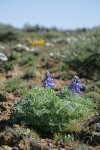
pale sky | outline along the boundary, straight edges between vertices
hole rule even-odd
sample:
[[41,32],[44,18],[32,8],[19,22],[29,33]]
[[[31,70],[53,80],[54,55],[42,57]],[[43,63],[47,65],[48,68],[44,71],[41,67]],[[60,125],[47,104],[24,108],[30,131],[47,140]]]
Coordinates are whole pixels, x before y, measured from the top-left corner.
[[100,0],[0,0],[0,23],[9,24],[10,24],[16,27],[22,27],[25,23],[29,23],[30,25],[34,25],[39,24],[37,25],[48,27],[52,27],[54,26],[60,29],[71,29],[87,27],[88,28],[92,28],[92,27],[100,25]]

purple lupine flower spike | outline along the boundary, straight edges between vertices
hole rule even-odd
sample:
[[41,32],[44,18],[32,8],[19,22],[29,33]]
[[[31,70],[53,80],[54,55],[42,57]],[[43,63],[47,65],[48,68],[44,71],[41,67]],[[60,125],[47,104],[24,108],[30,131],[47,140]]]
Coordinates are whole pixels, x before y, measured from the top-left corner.
[[45,88],[48,87],[53,88],[54,87],[53,78],[51,78],[51,76],[49,72],[47,70],[44,77],[44,79],[42,81],[43,85],[41,85]]
[[75,93],[81,93],[81,90],[80,89],[82,88],[81,81],[78,76],[77,77],[76,75],[72,81],[71,85],[69,87],[70,90]]

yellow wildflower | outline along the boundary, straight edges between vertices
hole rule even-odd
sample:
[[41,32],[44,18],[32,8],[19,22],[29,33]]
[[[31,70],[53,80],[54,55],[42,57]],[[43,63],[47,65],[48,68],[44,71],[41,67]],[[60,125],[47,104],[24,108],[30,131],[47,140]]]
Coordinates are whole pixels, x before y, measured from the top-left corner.
[[30,44],[35,45],[43,45],[45,43],[44,39],[34,40],[32,40],[29,36],[27,39]]

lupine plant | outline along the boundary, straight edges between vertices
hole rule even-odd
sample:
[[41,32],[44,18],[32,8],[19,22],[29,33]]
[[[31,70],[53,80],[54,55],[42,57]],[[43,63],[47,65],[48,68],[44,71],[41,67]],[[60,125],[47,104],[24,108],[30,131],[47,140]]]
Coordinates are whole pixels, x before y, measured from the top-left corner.
[[92,101],[91,100],[82,98],[80,95],[72,92],[68,89],[64,88],[60,90],[62,91],[56,92],[52,89],[48,87],[46,88],[33,86],[33,92],[29,95],[14,103],[14,106],[10,114],[10,121],[14,123],[19,123],[21,122],[32,127],[40,132],[52,132],[67,131],[70,129],[74,131],[75,130],[76,130],[75,122],[77,123],[81,118],[81,121],[92,115],[93,115],[95,111],[93,109],[94,105]]
[[48,87],[53,88],[54,87],[53,78],[51,78],[51,76],[49,72],[47,70],[45,73],[44,79],[42,81],[43,85],[41,85],[45,88]]
[[80,78],[77,76],[76,75],[72,81],[71,85],[69,87],[70,90],[75,93],[81,93],[81,90],[80,90],[82,87]]

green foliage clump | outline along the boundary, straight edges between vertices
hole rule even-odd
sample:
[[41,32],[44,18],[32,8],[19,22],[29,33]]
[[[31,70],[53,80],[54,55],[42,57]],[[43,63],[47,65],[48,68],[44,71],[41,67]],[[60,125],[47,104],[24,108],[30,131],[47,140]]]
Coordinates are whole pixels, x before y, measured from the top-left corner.
[[24,97],[28,95],[29,93],[28,88],[24,87],[21,87],[20,90],[21,97]]
[[5,87],[5,91],[9,92],[9,93],[14,91],[15,90],[19,90],[19,92],[22,98],[23,97],[24,97],[28,95],[29,93],[28,87],[24,87],[26,86],[22,84],[22,80],[20,78],[16,77],[12,78],[8,80],[7,81]]
[[1,23],[0,24],[0,41],[5,42],[17,40],[18,36],[16,31],[18,31],[18,30],[10,25],[5,25]]
[[56,141],[60,140],[64,139],[63,138],[62,134],[58,132],[59,133],[54,133],[54,135],[53,136]]
[[68,64],[63,64],[61,65],[60,65],[54,68],[53,70],[56,71],[64,71],[69,69],[69,68]]
[[21,84],[21,79],[17,77],[16,77],[9,79],[9,81],[8,79],[6,83],[5,90],[8,92],[13,92],[13,90],[18,89],[20,88]]
[[10,70],[12,70],[13,66],[13,62],[5,62],[2,66],[2,67],[6,72]]
[[34,55],[30,54],[27,55],[21,60],[25,63],[23,64],[33,65],[33,64],[36,59],[36,57]]
[[95,83],[98,88],[100,88],[100,81],[98,81]]
[[93,109],[93,105],[92,101],[83,99],[80,95],[72,93],[72,92],[67,89],[62,89],[62,91],[58,92],[56,92],[50,88],[34,87],[33,90],[33,92],[28,96],[20,100],[14,104],[14,108],[11,112],[10,114],[10,118],[11,122],[19,122],[23,121],[26,125],[30,125],[38,130],[42,132],[42,131],[46,132],[49,131],[53,132],[58,131],[63,131],[67,130],[67,125],[69,124],[70,120],[76,120],[84,118],[92,114],[93,114],[94,110]]
[[96,92],[92,91],[91,92],[84,94],[85,98],[89,98],[96,99],[98,102],[100,99],[100,94]]
[[100,110],[100,94],[94,91],[91,91],[91,92],[84,94],[85,99],[86,98],[89,98],[93,101],[95,102],[97,108]]
[[31,133],[29,129],[20,128],[15,131],[17,137],[23,138],[24,136],[29,135],[31,134],[29,133]]
[[20,56],[16,51],[12,51],[10,58],[10,60],[17,60],[15,61],[19,60]]

